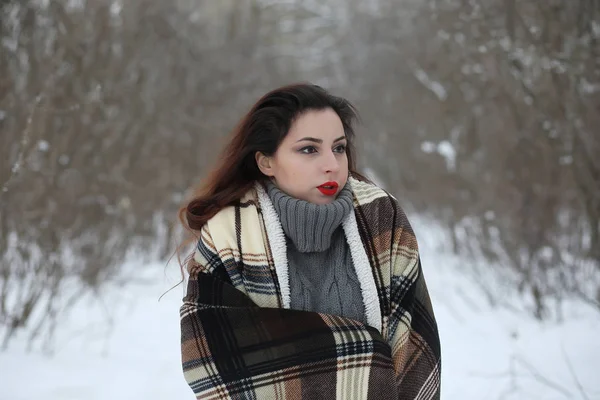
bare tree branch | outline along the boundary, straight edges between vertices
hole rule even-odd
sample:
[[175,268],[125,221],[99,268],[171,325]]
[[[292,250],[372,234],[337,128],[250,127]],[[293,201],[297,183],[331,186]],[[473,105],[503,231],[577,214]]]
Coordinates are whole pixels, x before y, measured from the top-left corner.
[[17,157],[9,173],[7,180],[3,183],[0,195],[0,199],[8,191],[11,182],[19,173],[22,167],[24,156],[28,149],[32,125],[39,105],[43,99],[44,95],[40,94],[35,97],[34,103],[30,107],[31,109],[27,118],[25,129],[22,131],[19,150],[17,154]]
[[570,374],[573,379],[580,394],[584,400],[590,400],[582,386],[575,372],[571,362],[567,354],[563,343],[561,343],[561,349],[566,363],[569,369]]

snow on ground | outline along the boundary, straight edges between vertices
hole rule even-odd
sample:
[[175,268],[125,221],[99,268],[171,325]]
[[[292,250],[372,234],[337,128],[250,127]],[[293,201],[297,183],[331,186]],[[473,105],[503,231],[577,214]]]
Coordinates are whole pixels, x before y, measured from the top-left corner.
[[[425,273],[435,310],[442,342],[443,372],[443,399],[549,399],[600,399],[600,381],[598,371],[600,364],[600,345],[597,340],[600,329],[600,313],[578,303],[566,304],[564,322],[537,322],[525,313],[490,307],[478,285],[466,271],[466,262],[442,249],[443,236],[433,223],[412,219],[419,240]],[[194,398],[182,375],[180,365],[178,312],[182,291],[181,285],[169,292],[158,302],[158,297],[179,280],[179,271],[175,262],[168,265],[156,263],[147,265],[126,264],[122,270],[134,272],[128,285],[107,287],[101,294],[100,301],[89,298],[79,303],[57,330],[54,355],[47,355],[38,350],[27,352],[24,339],[18,336],[8,350],[0,354],[0,400],[26,400],[42,398],[49,400],[85,400],[132,399],[158,400]],[[513,303],[518,306],[521,300],[515,296]]]
[[[510,302],[515,310],[493,308],[469,271],[468,262],[443,249],[444,237],[440,229],[436,229],[434,224],[421,219],[413,220],[413,224],[419,243],[424,271],[439,328],[442,345],[442,399],[517,399],[521,400],[600,399],[600,345],[598,333],[600,329],[600,312],[580,302],[565,302],[563,312],[563,321],[536,321],[525,310],[525,302],[514,293],[508,292],[504,295],[514,297]],[[492,282],[486,282],[486,287],[494,286]],[[494,280],[490,273],[488,279]]]
[[133,283],[122,287],[110,287],[101,294],[102,304],[97,299],[86,299],[73,310],[68,321],[58,328],[54,355],[49,355],[38,352],[27,353],[23,342],[13,343],[6,353],[0,353],[0,400],[29,400],[41,398],[48,400],[184,399],[194,398],[182,375],[180,361],[178,308],[182,295],[181,286],[166,294],[159,303],[158,298],[171,286],[177,283],[179,271],[175,264],[168,267],[169,277],[165,277],[165,265],[160,263],[146,265],[128,265],[124,268],[139,270]]

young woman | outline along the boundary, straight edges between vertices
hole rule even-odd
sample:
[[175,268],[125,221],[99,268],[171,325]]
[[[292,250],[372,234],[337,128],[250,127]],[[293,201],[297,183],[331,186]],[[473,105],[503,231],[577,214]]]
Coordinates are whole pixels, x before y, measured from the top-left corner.
[[357,115],[351,103],[312,84],[298,84],[273,90],[258,101],[239,124],[220,161],[196,198],[179,211],[182,223],[198,236],[197,248],[187,265],[189,281],[181,312],[182,355],[184,376],[198,399],[440,399],[440,346],[438,332],[422,271],[415,235],[395,198],[356,173],[353,124]]

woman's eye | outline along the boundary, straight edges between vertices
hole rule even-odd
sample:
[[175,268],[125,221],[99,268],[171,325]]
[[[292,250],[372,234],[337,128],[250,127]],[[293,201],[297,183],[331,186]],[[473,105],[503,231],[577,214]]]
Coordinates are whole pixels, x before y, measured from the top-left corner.
[[339,145],[341,146],[337,146],[334,150],[335,152],[340,153],[345,153],[346,149],[346,145]]
[[301,149],[300,148],[300,152],[306,154],[312,154],[316,152],[316,149],[312,146],[308,146]]

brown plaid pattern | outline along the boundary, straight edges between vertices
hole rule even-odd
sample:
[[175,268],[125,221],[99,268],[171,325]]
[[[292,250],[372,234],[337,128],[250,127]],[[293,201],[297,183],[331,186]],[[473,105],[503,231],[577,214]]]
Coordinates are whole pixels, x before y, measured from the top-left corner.
[[358,232],[371,266],[381,310],[382,326],[373,327],[343,317],[283,308],[280,284],[273,259],[272,238],[268,235],[256,190],[250,191],[238,205],[221,210],[203,229],[196,251],[188,266],[190,277],[181,313],[182,357],[184,376],[198,399],[440,399],[440,346],[437,328],[421,268],[416,239],[405,215],[394,198],[376,186],[351,179]]

